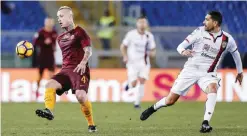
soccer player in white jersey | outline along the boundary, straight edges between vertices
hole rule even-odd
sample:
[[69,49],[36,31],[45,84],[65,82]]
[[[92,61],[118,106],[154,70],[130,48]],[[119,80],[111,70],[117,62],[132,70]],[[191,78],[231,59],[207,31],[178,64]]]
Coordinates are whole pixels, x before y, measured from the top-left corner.
[[[237,69],[238,73],[236,77],[236,83],[238,80],[241,86],[243,76],[243,72],[241,59],[238,51],[237,46],[232,36],[221,29],[222,17],[221,13],[216,11],[210,11],[206,16],[204,22],[203,21],[204,26],[198,28],[193,32],[177,47],[177,51],[182,55],[188,57],[188,60],[185,64],[183,69],[176,80],[171,89],[170,93],[155,104],[150,107],[143,112],[140,117],[141,120],[145,120],[151,115],[158,110],[163,107],[171,106],[179,99],[180,95],[186,95],[186,93],[191,86],[196,83],[200,86],[201,90],[207,94],[207,100],[205,105],[205,109],[204,118],[200,131],[202,133],[210,132],[213,128],[208,124],[213,114],[216,103],[217,91],[218,87],[219,87],[218,83],[220,80],[216,74],[217,66],[221,58],[224,51],[227,51],[231,53],[234,59]],[[190,45],[192,45],[192,50],[186,48]]]
[[140,104],[141,100],[144,95],[144,85],[145,81],[149,78],[150,65],[150,61],[149,57],[154,57],[156,52],[155,47],[156,47],[153,34],[150,32],[146,30],[148,25],[147,20],[145,17],[140,17],[137,19],[136,26],[137,28],[132,30],[127,33],[121,45],[120,49],[122,53],[123,57],[123,61],[126,63],[128,79],[128,84],[125,88],[126,91],[131,88],[136,87],[139,80],[139,86],[135,101],[134,102],[134,107],[136,108],[140,108]]

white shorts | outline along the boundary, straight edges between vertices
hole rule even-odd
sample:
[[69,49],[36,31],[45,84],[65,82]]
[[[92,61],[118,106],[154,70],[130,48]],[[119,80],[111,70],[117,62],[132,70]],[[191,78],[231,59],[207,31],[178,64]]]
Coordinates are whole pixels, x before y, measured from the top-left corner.
[[136,64],[128,64],[126,65],[127,69],[128,81],[130,83],[138,79],[139,78],[143,78],[147,80],[149,79],[150,67],[150,65]]
[[220,79],[217,77],[217,73],[216,72],[212,72],[208,73],[204,71],[204,72],[199,71],[195,69],[184,68],[180,73],[174,83],[171,89],[172,92],[176,94],[183,95],[183,96],[186,95],[191,86],[197,83],[203,92],[208,93],[206,90],[209,84],[214,83],[216,83],[218,86],[219,88],[219,83]]

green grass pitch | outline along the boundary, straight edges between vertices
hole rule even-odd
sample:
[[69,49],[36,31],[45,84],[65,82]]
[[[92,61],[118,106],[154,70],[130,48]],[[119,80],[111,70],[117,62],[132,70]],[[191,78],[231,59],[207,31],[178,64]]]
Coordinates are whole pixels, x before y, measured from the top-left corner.
[[211,122],[214,129],[211,134],[200,134],[199,131],[204,112],[204,103],[200,102],[180,102],[173,106],[161,109],[157,112],[146,121],[140,121],[139,118],[141,112],[152,103],[143,103],[141,111],[134,109],[132,104],[128,103],[93,103],[94,118],[99,131],[92,134],[87,132],[87,124],[79,108],[79,104],[75,103],[60,103],[56,104],[55,113],[55,118],[52,122],[41,118],[39,118],[35,115],[35,109],[44,107],[42,103],[2,103],[1,108],[2,111],[1,118],[2,136],[85,136],[89,135],[106,136],[201,136],[247,136],[247,103],[217,103],[215,112]]

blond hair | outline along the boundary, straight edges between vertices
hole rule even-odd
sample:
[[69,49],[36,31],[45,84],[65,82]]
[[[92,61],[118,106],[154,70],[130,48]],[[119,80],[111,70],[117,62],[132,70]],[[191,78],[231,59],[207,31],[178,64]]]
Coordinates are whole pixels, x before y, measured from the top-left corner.
[[58,11],[65,9],[69,10],[71,15],[73,16],[73,13],[72,8],[71,8],[68,6],[61,6]]

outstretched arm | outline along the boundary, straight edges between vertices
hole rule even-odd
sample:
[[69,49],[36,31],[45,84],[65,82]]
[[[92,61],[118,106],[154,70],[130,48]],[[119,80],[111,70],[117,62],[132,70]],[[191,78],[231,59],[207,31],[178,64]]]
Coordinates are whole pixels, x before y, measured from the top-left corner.
[[240,55],[238,51],[236,42],[235,41],[232,36],[229,36],[229,40],[227,50],[231,53],[233,58],[235,62],[238,73],[237,77],[236,78],[235,82],[239,81],[240,85],[241,85],[243,77],[243,71],[241,59]]
[[239,81],[240,85],[241,85],[243,77],[243,71],[241,59],[240,55],[238,51],[238,50],[233,51],[235,52],[231,52],[233,58],[237,69],[238,74],[236,78],[235,82]]

